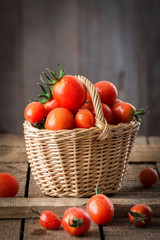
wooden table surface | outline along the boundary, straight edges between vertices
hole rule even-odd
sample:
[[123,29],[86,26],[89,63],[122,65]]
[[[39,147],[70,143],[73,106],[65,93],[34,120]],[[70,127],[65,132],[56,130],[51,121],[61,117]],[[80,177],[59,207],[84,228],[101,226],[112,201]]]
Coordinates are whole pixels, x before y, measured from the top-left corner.
[[[7,172],[14,175],[18,180],[20,184],[20,188],[18,194],[13,198],[0,198],[0,239],[5,240],[37,240],[70,239],[100,239],[99,232],[97,225],[92,222],[91,227],[88,233],[82,237],[75,237],[67,234],[61,226],[59,230],[46,230],[39,225],[38,216],[32,212],[31,208],[43,210],[52,210],[62,217],[64,210],[71,206],[84,207],[87,202],[88,198],[54,198],[46,196],[39,190],[32,176],[25,152],[25,146],[23,137],[7,134],[0,134],[0,172]],[[160,239],[160,180],[153,186],[149,188],[146,188],[141,185],[138,178],[140,172],[145,166],[152,167],[157,166],[160,170],[160,137],[146,137],[142,136],[137,138],[127,170],[126,176],[121,188],[117,194],[108,195],[114,204],[115,210],[115,214],[111,222],[104,226],[105,239],[121,240],[130,239],[143,240]],[[140,203],[145,203],[151,206],[153,210],[153,218],[149,226],[142,228],[137,228],[133,226],[129,227],[128,224],[129,223],[127,211],[129,209],[134,205]]]

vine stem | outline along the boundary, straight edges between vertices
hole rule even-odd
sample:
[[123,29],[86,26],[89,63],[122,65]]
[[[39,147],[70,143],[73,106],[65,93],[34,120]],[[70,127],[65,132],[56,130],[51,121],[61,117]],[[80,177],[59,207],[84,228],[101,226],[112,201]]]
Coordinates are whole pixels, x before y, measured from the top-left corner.
[[100,238],[101,240],[105,240],[103,228],[103,225],[97,225],[99,226]]

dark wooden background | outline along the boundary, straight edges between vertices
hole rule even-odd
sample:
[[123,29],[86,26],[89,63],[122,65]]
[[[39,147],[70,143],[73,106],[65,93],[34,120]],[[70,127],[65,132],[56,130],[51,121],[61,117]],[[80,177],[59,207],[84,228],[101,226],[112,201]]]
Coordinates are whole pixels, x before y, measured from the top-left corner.
[[159,118],[160,120],[160,49],[160,0],[13,0],[0,0],[0,78],[1,84],[0,101],[1,105],[0,132],[7,132],[19,134],[23,133],[22,125],[24,118],[23,113],[30,97],[36,97],[40,90],[36,84],[39,80],[39,76],[46,67],[56,70],[58,62],[67,70],[66,74],[77,74],[84,75],[93,82],[104,80],[112,81],[117,87],[119,91],[119,98],[132,103],[138,108],[148,106],[150,114],[142,119],[144,123],[139,134],[150,135],[160,135]]

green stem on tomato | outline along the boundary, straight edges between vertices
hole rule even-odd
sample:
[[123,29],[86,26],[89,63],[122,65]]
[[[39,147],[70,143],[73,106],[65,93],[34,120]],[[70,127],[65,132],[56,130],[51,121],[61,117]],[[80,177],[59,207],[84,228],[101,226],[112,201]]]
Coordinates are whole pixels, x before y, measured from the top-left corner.
[[98,225],[99,227],[100,236],[100,240],[105,240],[103,228],[103,225]]

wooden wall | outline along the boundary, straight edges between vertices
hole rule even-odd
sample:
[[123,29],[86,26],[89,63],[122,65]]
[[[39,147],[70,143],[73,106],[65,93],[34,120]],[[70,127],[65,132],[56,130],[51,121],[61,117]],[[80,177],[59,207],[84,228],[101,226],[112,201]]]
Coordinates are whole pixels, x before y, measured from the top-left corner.
[[152,113],[142,119],[144,123],[139,134],[150,135],[160,135],[159,118],[160,120],[160,109],[159,105],[160,95],[160,8],[160,0],[52,0],[0,0],[0,27],[1,31],[0,46],[0,74],[1,88],[0,99],[1,105],[0,132],[8,132],[22,134],[23,132],[22,124],[24,119],[23,115],[24,109],[27,104],[30,97],[36,97],[40,90],[36,84],[39,80],[39,76],[46,67],[56,70],[58,62],[66,69],[68,74],[80,74],[85,76],[93,82],[104,80],[112,81],[117,87],[119,91],[119,98],[133,103],[137,108],[147,106]]

